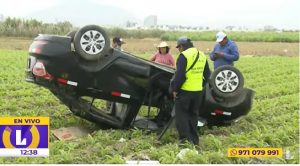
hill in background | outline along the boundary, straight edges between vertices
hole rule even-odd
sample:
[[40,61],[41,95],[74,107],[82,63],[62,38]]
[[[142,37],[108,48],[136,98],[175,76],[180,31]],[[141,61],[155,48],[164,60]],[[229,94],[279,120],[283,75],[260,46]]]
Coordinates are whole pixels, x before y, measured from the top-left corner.
[[41,20],[44,22],[56,22],[67,21],[71,22],[74,26],[83,26],[89,24],[112,25],[116,25],[125,24],[126,21],[131,20],[137,20],[132,14],[120,8],[111,6],[103,5],[89,1],[86,1],[86,5],[82,6],[78,1],[72,2],[64,2],[56,6],[38,11],[39,12],[34,12],[25,17],[30,18]]

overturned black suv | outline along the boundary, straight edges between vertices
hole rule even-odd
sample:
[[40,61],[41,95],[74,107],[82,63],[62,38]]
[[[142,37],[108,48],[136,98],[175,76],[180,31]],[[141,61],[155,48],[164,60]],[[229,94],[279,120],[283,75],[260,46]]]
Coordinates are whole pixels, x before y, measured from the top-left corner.
[[[40,35],[36,37],[30,47],[29,51],[28,66],[26,70],[26,80],[44,87],[48,89],[76,115],[91,121],[102,124],[104,123],[117,128],[126,128],[134,125],[140,119],[137,115],[142,105],[148,106],[150,112],[150,107],[154,107],[158,108],[157,116],[150,121],[158,126],[164,127],[170,119],[173,105],[173,101],[168,92],[169,82],[175,70],[173,68],[146,60],[133,55],[129,53],[119,51],[110,47],[110,40],[106,33],[101,27],[94,25],[88,25],[66,36],[44,35]],[[219,125],[230,123],[235,121],[249,112],[251,108],[254,91],[243,87],[244,81],[242,74],[235,68],[231,66],[223,66],[214,71],[211,76],[209,83],[205,86],[205,98],[203,101],[202,107],[199,111],[199,119],[205,120],[207,125]]]

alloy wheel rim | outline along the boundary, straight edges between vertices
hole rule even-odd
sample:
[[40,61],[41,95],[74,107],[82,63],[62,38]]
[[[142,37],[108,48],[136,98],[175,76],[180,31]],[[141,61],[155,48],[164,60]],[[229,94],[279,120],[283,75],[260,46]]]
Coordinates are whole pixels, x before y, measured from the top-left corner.
[[230,70],[224,70],[220,72],[216,75],[215,82],[215,84],[218,90],[219,90],[224,93],[229,93],[234,91],[238,88],[239,84],[239,79],[236,73]]
[[80,43],[81,47],[86,53],[91,55],[95,55],[99,53],[104,49],[105,43],[105,39],[103,35],[99,32],[94,30],[90,30],[86,32],[81,36]]

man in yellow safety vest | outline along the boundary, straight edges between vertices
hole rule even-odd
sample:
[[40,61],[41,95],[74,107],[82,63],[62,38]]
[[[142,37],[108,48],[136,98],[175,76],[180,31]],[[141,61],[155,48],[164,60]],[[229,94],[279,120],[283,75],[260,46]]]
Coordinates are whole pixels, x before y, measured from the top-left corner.
[[202,94],[203,87],[208,80],[210,75],[210,71],[206,56],[203,53],[193,46],[193,44],[189,38],[185,37],[180,37],[177,42],[177,47],[180,53],[178,57],[176,64],[176,71],[170,85],[170,89],[172,93],[175,100],[175,116],[176,126],[179,136],[180,141],[182,142],[188,141],[196,145],[200,144],[197,130],[198,114],[203,96],[203,92]]

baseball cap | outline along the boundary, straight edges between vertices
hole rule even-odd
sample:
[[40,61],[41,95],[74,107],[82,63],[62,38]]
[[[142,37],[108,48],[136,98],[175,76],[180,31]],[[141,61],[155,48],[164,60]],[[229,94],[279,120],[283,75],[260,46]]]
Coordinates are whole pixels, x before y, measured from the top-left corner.
[[190,39],[185,36],[181,36],[183,37],[178,38],[177,42],[177,46],[175,47],[177,48],[181,45],[182,45],[186,44],[190,42]]
[[217,33],[216,36],[216,42],[220,42],[227,36],[223,31],[222,33],[221,31]]
[[125,44],[124,40],[122,38],[118,37],[114,37],[113,40],[114,44],[115,43]]

